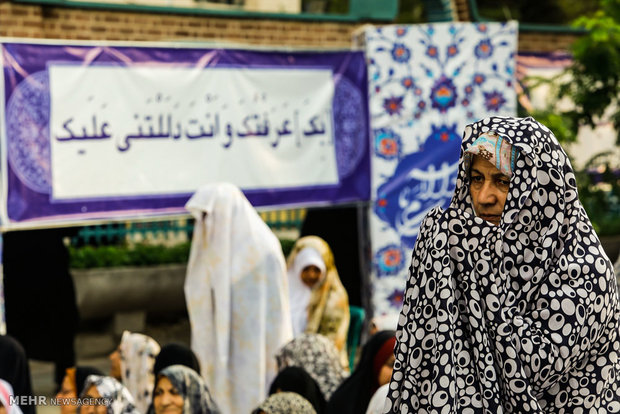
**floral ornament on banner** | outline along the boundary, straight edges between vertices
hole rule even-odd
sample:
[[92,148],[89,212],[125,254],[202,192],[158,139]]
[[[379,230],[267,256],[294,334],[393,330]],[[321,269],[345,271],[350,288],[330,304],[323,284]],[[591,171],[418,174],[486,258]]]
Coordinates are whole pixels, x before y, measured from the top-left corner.
[[373,131],[374,143],[374,151],[375,155],[384,159],[389,160],[399,159],[402,154],[402,148],[401,137],[394,131],[388,128],[381,128]]
[[374,261],[376,268],[375,270],[378,277],[380,277],[398,274],[405,266],[405,256],[406,254],[403,250],[400,245],[392,244],[382,248],[375,254]]

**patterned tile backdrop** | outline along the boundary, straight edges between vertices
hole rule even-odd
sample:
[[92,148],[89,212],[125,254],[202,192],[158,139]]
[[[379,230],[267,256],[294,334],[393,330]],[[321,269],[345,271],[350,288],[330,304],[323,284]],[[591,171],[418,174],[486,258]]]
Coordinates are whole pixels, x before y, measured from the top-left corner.
[[516,112],[515,75],[515,58],[517,47],[517,22],[502,23],[446,23],[406,26],[368,27],[363,34],[368,68],[372,150],[372,210],[370,224],[373,260],[373,271],[371,276],[372,300],[375,315],[395,313],[400,311],[412,251],[421,221],[429,209],[437,205],[448,206],[453,191],[462,131],[467,124],[478,119],[497,114],[514,116]]

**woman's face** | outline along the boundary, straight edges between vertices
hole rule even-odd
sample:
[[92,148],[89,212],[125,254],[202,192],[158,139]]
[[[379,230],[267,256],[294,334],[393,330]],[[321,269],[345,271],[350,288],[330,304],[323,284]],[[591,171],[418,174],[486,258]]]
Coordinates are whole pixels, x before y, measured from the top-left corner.
[[183,398],[167,377],[161,376],[157,382],[153,397],[153,405],[155,410],[155,414],[182,414],[184,403]]
[[496,167],[486,160],[478,155],[474,155],[470,173],[470,192],[475,212],[477,216],[495,225],[499,225],[500,223],[509,188],[510,178],[499,171]]
[[301,273],[301,278],[303,283],[307,286],[311,288],[318,282],[321,276],[321,271],[317,266],[313,265],[309,265],[304,268]]
[[[85,404],[80,408],[80,414],[107,414],[107,406],[104,404],[89,405]],[[91,385],[87,390],[83,398],[90,399],[97,399],[101,398],[101,396],[97,389],[95,385]]]
[[389,383],[392,375],[394,362],[395,362],[395,358],[393,353],[386,361],[379,371],[378,382],[379,386],[385,385],[385,384]]
[[77,406],[70,403],[70,399],[74,399],[77,398],[77,392],[75,389],[69,376],[65,374],[61,387],[56,396],[57,399],[60,403],[60,410],[61,414],[75,414],[77,410]]
[[110,364],[111,362],[110,369],[110,376],[120,381],[122,380],[121,369],[121,357],[120,348],[115,349],[109,356]]

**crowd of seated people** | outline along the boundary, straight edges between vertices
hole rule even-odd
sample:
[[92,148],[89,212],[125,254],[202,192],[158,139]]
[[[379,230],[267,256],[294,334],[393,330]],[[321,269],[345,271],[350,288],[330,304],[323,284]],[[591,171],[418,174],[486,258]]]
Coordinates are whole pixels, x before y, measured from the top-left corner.
[[[179,343],[171,343],[161,346],[146,335],[126,331],[119,347],[110,354],[110,369],[107,374],[94,367],[80,366],[68,368],[56,397],[61,414],[93,413],[98,414],[197,414],[226,413],[218,405],[207,383],[201,375],[201,366],[192,349]],[[386,396],[380,388],[388,383],[392,372],[394,338],[394,330],[383,330],[372,335],[362,347],[361,355],[351,375],[341,366],[339,351],[327,337],[317,333],[303,333],[283,346],[275,356],[278,372],[263,400],[256,402],[252,413],[380,413]],[[0,405],[6,414],[33,412],[36,406],[31,403],[22,406],[11,404],[8,396],[33,396],[26,357],[18,342],[8,336],[0,336],[1,359],[0,366],[0,382]],[[381,400],[372,408],[371,397],[381,395]],[[127,346],[127,340],[131,345],[129,352]],[[9,360],[14,362],[10,368]]]
[[[382,330],[371,336],[362,347],[358,363],[351,374],[347,341],[350,317],[348,295],[339,278],[335,258],[327,242],[316,235],[298,239],[286,260],[279,242],[238,188],[228,184],[212,184],[201,188],[188,202],[187,207],[196,220],[185,285],[185,293],[192,333],[191,346],[174,343],[161,345],[154,339],[141,333],[124,331],[118,346],[109,356],[111,370],[106,374],[92,367],[78,365],[67,369],[56,398],[61,402],[61,414],[94,413],[107,414],[298,413],[365,413],[374,393],[390,379],[393,360],[394,330]],[[27,359],[18,342],[7,335],[0,339],[0,376],[3,395],[32,395]],[[29,404],[19,407],[2,399],[1,403],[6,412],[35,413],[36,406]]]

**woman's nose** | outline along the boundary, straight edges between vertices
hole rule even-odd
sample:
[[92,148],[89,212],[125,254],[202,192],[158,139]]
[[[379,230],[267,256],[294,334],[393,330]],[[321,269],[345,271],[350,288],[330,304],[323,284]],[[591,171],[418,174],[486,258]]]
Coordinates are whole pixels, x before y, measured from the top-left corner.
[[167,406],[170,402],[170,394],[167,392],[166,392],[162,394],[161,399],[161,403],[163,406]]
[[495,189],[493,185],[487,181],[484,184],[479,194],[480,203],[485,204],[495,204],[498,200]]

